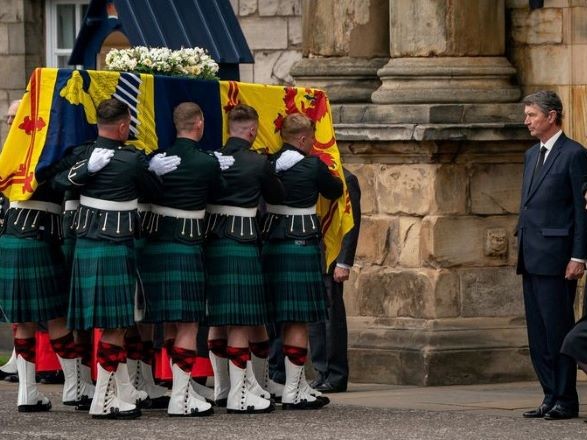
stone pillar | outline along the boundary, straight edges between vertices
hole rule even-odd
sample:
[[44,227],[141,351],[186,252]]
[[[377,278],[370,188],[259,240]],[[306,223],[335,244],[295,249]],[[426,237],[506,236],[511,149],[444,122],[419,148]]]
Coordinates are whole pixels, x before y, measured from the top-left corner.
[[374,103],[456,103],[514,102],[520,98],[520,90],[510,82],[516,71],[505,57],[505,23],[504,0],[390,0],[390,60],[378,73],[383,85],[371,96]]
[[331,102],[370,102],[371,93],[381,85],[376,71],[385,64],[389,53],[388,44],[388,0],[304,0],[302,13],[304,58],[292,67],[291,73],[294,77],[297,85],[306,85],[327,90]]
[[534,377],[528,353],[520,277],[515,274],[517,243],[514,233],[518,215],[524,152],[533,142],[523,124],[523,105],[516,102],[521,92],[511,81],[515,71],[505,57],[505,20],[503,0],[390,0],[390,61],[378,72],[383,84],[372,96],[372,103],[334,103],[332,107],[337,141],[345,166],[357,175],[362,188],[362,222],[356,261],[344,293],[349,325],[350,381],[430,385],[525,380]]

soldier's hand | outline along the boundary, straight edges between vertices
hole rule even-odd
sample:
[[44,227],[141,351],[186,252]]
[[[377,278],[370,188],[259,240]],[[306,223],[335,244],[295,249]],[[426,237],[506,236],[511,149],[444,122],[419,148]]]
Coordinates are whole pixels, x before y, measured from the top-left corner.
[[214,154],[218,161],[221,169],[223,171],[229,168],[234,164],[235,160],[233,156],[228,155],[224,155],[221,153],[216,151],[212,154]]
[[148,169],[157,175],[161,176],[170,172],[176,170],[181,162],[181,158],[177,156],[166,156],[166,153],[159,153],[152,157],[152,159],[150,160]]
[[95,148],[92,152],[88,161],[87,169],[91,173],[95,173],[103,169],[111,160],[114,154],[114,150],[107,149],[103,148]]
[[275,166],[276,172],[286,171],[295,165],[305,157],[302,154],[296,151],[290,150],[286,150],[288,151],[283,152],[277,160]]
[[570,280],[575,280],[579,279],[583,276],[585,269],[585,263],[570,260],[566,268],[565,279]]

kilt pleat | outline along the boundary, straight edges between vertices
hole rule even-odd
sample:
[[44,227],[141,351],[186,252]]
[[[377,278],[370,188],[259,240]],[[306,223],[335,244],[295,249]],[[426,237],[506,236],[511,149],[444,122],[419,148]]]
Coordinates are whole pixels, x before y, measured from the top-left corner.
[[3,234],[0,238],[0,307],[6,320],[15,323],[48,321],[65,315],[67,302],[67,285],[65,284],[63,255],[58,245],[52,244],[39,240],[21,238]]
[[139,264],[146,300],[145,322],[198,322],[205,318],[205,308],[206,304],[203,253],[202,247],[198,245],[190,245],[173,242],[151,241],[144,246],[140,259]]
[[289,240],[281,241],[265,242],[262,251],[262,260],[267,286],[267,291],[272,303],[273,318],[278,322],[315,322],[325,320],[327,316],[326,292],[321,270],[321,257],[319,245],[309,244],[301,245]]
[[228,239],[215,239],[207,243],[205,252],[206,260],[207,282],[206,286],[208,306],[208,324],[213,326],[234,325],[254,326],[268,324],[268,318],[267,303],[264,288],[264,280],[262,272],[258,246],[253,243],[241,243]]
[[137,285],[137,277],[134,246],[132,241],[118,243],[78,238],[75,247],[72,268],[68,321],[68,327],[75,329],[103,328],[107,329],[124,328],[134,325],[134,298]]

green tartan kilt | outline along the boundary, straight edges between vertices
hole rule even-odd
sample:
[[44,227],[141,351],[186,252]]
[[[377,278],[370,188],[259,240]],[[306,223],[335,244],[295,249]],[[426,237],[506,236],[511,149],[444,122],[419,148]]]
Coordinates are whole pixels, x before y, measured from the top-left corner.
[[48,321],[56,318],[65,316],[67,301],[67,285],[65,281],[63,255],[58,245],[39,240],[21,238],[9,235],[1,235],[0,240],[0,314],[6,321],[16,323]]
[[264,325],[268,323],[268,314],[263,277],[258,246],[254,243],[240,243],[230,239],[213,239],[207,243],[205,251],[206,260],[207,280],[206,288],[208,305],[208,325],[213,326],[236,325],[249,326]]
[[73,255],[75,247],[75,238],[64,238],[61,247],[64,256],[65,262],[66,267],[70,267],[72,263],[73,259]]
[[262,261],[267,284],[267,291],[271,299],[275,322],[315,322],[327,319],[326,291],[321,270],[321,256],[319,244],[298,244],[293,240],[265,242],[262,251]]
[[205,318],[206,297],[205,292],[205,279],[202,247],[198,245],[189,245],[175,242],[155,241],[149,241],[144,247],[139,262],[139,266],[145,294],[146,306],[144,322],[198,322]]
[[134,304],[138,278],[136,268],[134,244],[132,240],[125,242],[112,242],[78,238],[76,242],[73,259],[68,320],[68,326],[73,329],[85,330],[95,328],[113,329],[120,328],[126,328],[134,325]]

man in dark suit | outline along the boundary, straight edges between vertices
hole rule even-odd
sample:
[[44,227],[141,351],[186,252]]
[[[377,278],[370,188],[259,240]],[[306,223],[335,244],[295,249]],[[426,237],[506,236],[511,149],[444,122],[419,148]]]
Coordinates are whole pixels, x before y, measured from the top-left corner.
[[348,379],[347,334],[346,312],[343,297],[343,283],[348,280],[351,268],[353,264],[359,235],[361,216],[360,200],[361,192],[357,177],[344,167],[344,177],[348,188],[354,221],[354,226],[344,237],[339,255],[324,276],[327,292],[329,297],[328,320],[311,324],[309,328],[310,350],[312,363],[317,373],[316,379],[312,383],[312,387],[322,392],[346,392]]
[[518,231],[518,241],[519,251],[517,272],[523,276],[523,287],[530,353],[533,365],[544,392],[544,399],[538,408],[524,413],[527,418],[543,417],[548,420],[572,418],[578,416],[578,399],[576,389],[576,365],[570,357],[559,352],[564,338],[574,324],[573,306],[577,281],[584,274],[587,249],[585,202],[581,192],[583,178],[587,173],[587,154],[581,145],[565,136],[561,129],[562,119],[562,104],[560,98],[552,91],[541,91],[525,97],[525,123],[531,134],[541,141],[526,151]]

